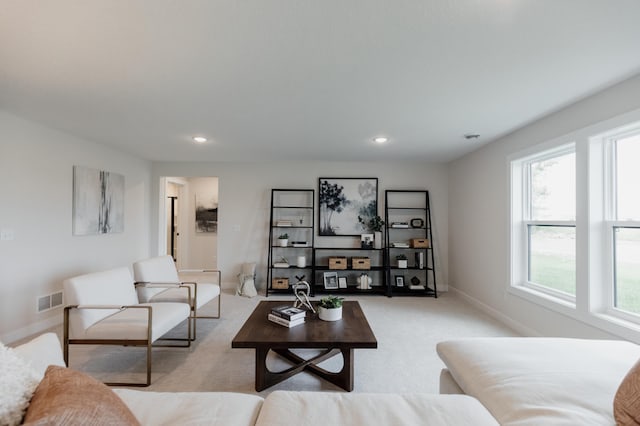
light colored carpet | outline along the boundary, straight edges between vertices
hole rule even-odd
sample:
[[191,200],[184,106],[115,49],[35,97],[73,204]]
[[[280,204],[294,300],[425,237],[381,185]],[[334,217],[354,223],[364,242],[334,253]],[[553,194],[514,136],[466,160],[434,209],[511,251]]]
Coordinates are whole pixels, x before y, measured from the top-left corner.
[[[436,354],[435,347],[437,342],[451,338],[490,336],[517,336],[516,332],[451,294],[443,293],[438,299],[428,298],[365,296],[348,296],[347,300],[358,300],[378,341],[378,349],[355,349],[355,392],[419,392],[438,393],[439,370],[444,366]],[[152,386],[143,389],[155,391],[230,391],[266,395],[274,390],[342,391],[341,389],[306,372],[297,375],[258,394],[254,389],[254,349],[231,349],[231,341],[258,302],[266,299],[261,296],[251,299],[234,295],[231,289],[225,289],[222,300],[222,319],[199,320],[197,339],[191,348],[153,348]],[[104,380],[144,380],[145,362],[144,349],[100,346],[85,346],[73,345],[70,351],[70,366]],[[320,364],[325,368],[335,371],[340,369],[343,360],[337,356]],[[269,359],[272,370],[282,370],[290,365],[275,355]],[[272,297],[267,300],[293,300],[293,298]]]

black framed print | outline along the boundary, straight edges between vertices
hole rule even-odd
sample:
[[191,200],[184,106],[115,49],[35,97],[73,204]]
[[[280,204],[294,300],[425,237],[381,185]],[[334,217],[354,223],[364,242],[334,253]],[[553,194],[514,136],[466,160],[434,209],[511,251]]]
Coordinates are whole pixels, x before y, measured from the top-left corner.
[[378,178],[319,178],[319,207],[318,211],[319,219],[319,236],[359,236],[364,232],[369,231],[362,225],[377,215],[378,183]]

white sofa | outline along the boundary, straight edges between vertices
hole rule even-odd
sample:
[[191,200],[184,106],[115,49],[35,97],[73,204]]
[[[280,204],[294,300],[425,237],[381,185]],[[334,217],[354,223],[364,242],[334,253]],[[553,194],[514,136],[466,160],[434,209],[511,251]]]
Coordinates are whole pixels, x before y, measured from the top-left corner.
[[502,425],[614,425],[614,399],[622,381],[640,357],[640,346],[624,341],[592,340],[560,338],[476,338],[439,342],[436,350],[446,366],[440,376],[440,392],[444,394],[461,393],[477,398]]
[[[262,426],[289,423],[300,425],[348,425],[371,424],[398,425],[402,424],[498,426],[497,422],[477,400],[466,395],[390,394],[274,391],[265,398],[249,394],[222,392],[163,393],[128,389],[111,389],[98,382],[90,384],[91,389],[103,387],[102,392],[117,394],[119,405],[122,401],[141,425],[258,425]],[[54,367],[46,368],[50,365],[64,366],[60,343],[55,334],[48,333],[12,350],[22,359],[28,362],[41,378],[47,368],[46,377],[39,384],[27,412],[28,419],[32,410],[37,412],[42,399],[64,394],[65,390],[47,393],[41,390]],[[79,423],[74,417],[73,409],[91,407],[89,415],[96,416],[101,415],[94,401],[82,401],[83,394],[71,397],[75,406],[68,409],[58,401],[51,401],[54,410],[63,411],[63,422],[59,417],[40,419],[40,424]],[[109,422],[103,417],[88,419],[84,418],[80,423],[102,424]],[[69,369],[57,367],[57,372],[64,371],[74,374],[74,386],[81,386],[78,374]],[[0,365],[0,371],[9,370],[9,366]],[[120,420],[111,424],[124,424]]]

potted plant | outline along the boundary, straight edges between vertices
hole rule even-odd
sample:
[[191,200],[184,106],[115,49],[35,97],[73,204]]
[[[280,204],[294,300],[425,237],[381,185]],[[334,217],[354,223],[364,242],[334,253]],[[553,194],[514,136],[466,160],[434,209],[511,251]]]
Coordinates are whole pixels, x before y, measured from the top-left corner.
[[287,247],[288,243],[288,239],[289,237],[287,233],[283,233],[285,234],[282,234],[278,237],[279,243],[281,247]]
[[407,268],[408,264],[408,260],[406,255],[402,254],[396,256],[397,263],[397,267],[400,268],[404,269]]
[[344,298],[339,297],[335,296],[328,296],[320,300],[318,307],[318,312],[320,320],[329,321],[336,321],[342,319],[342,307]]
[[366,227],[370,231],[374,233],[374,246],[377,250],[382,248],[382,230],[385,223],[379,215],[377,215],[367,220],[358,215],[358,221]]

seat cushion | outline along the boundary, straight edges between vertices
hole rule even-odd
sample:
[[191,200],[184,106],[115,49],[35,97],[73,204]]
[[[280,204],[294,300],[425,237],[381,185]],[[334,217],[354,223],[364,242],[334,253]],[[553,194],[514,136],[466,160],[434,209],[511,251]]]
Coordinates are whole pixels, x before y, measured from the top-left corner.
[[[114,389],[114,391],[130,409],[141,424],[158,426],[189,425],[222,425],[245,426],[254,425],[264,400],[259,396],[238,393],[220,392],[154,392],[125,389]],[[281,418],[279,424],[284,423]]]
[[[80,336],[72,336],[73,338],[94,339],[137,339],[142,340],[147,338],[147,327],[148,313],[147,309],[135,308],[130,308],[118,312],[96,323],[90,327]],[[188,318],[190,314],[190,309],[188,305],[184,303],[145,303],[138,306],[150,306],[152,310],[152,341],[156,340]]]
[[[195,293],[193,284],[185,284],[191,288],[191,295],[197,294],[196,301],[196,306],[198,309],[217,297],[220,293],[220,288],[217,284],[203,283],[197,283],[197,293]],[[149,299],[150,302],[178,302],[187,303],[188,292],[183,288],[171,288],[152,295]]]
[[625,375],[640,356],[640,346],[625,341],[593,340],[554,338],[479,338],[440,342],[437,346],[437,352],[459,385],[465,393],[478,399],[502,425],[596,425],[615,424],[613,413],[613,401],[617,388]]
[[306,392],[276,391],[268,395],[259,414],[256,426],[268,426],[287,423],[302,425],[414,425],[427,424],[431,426],[468,425],[499,425],[496,421],[478,401],[465,395],[399,394],[370,393]]

